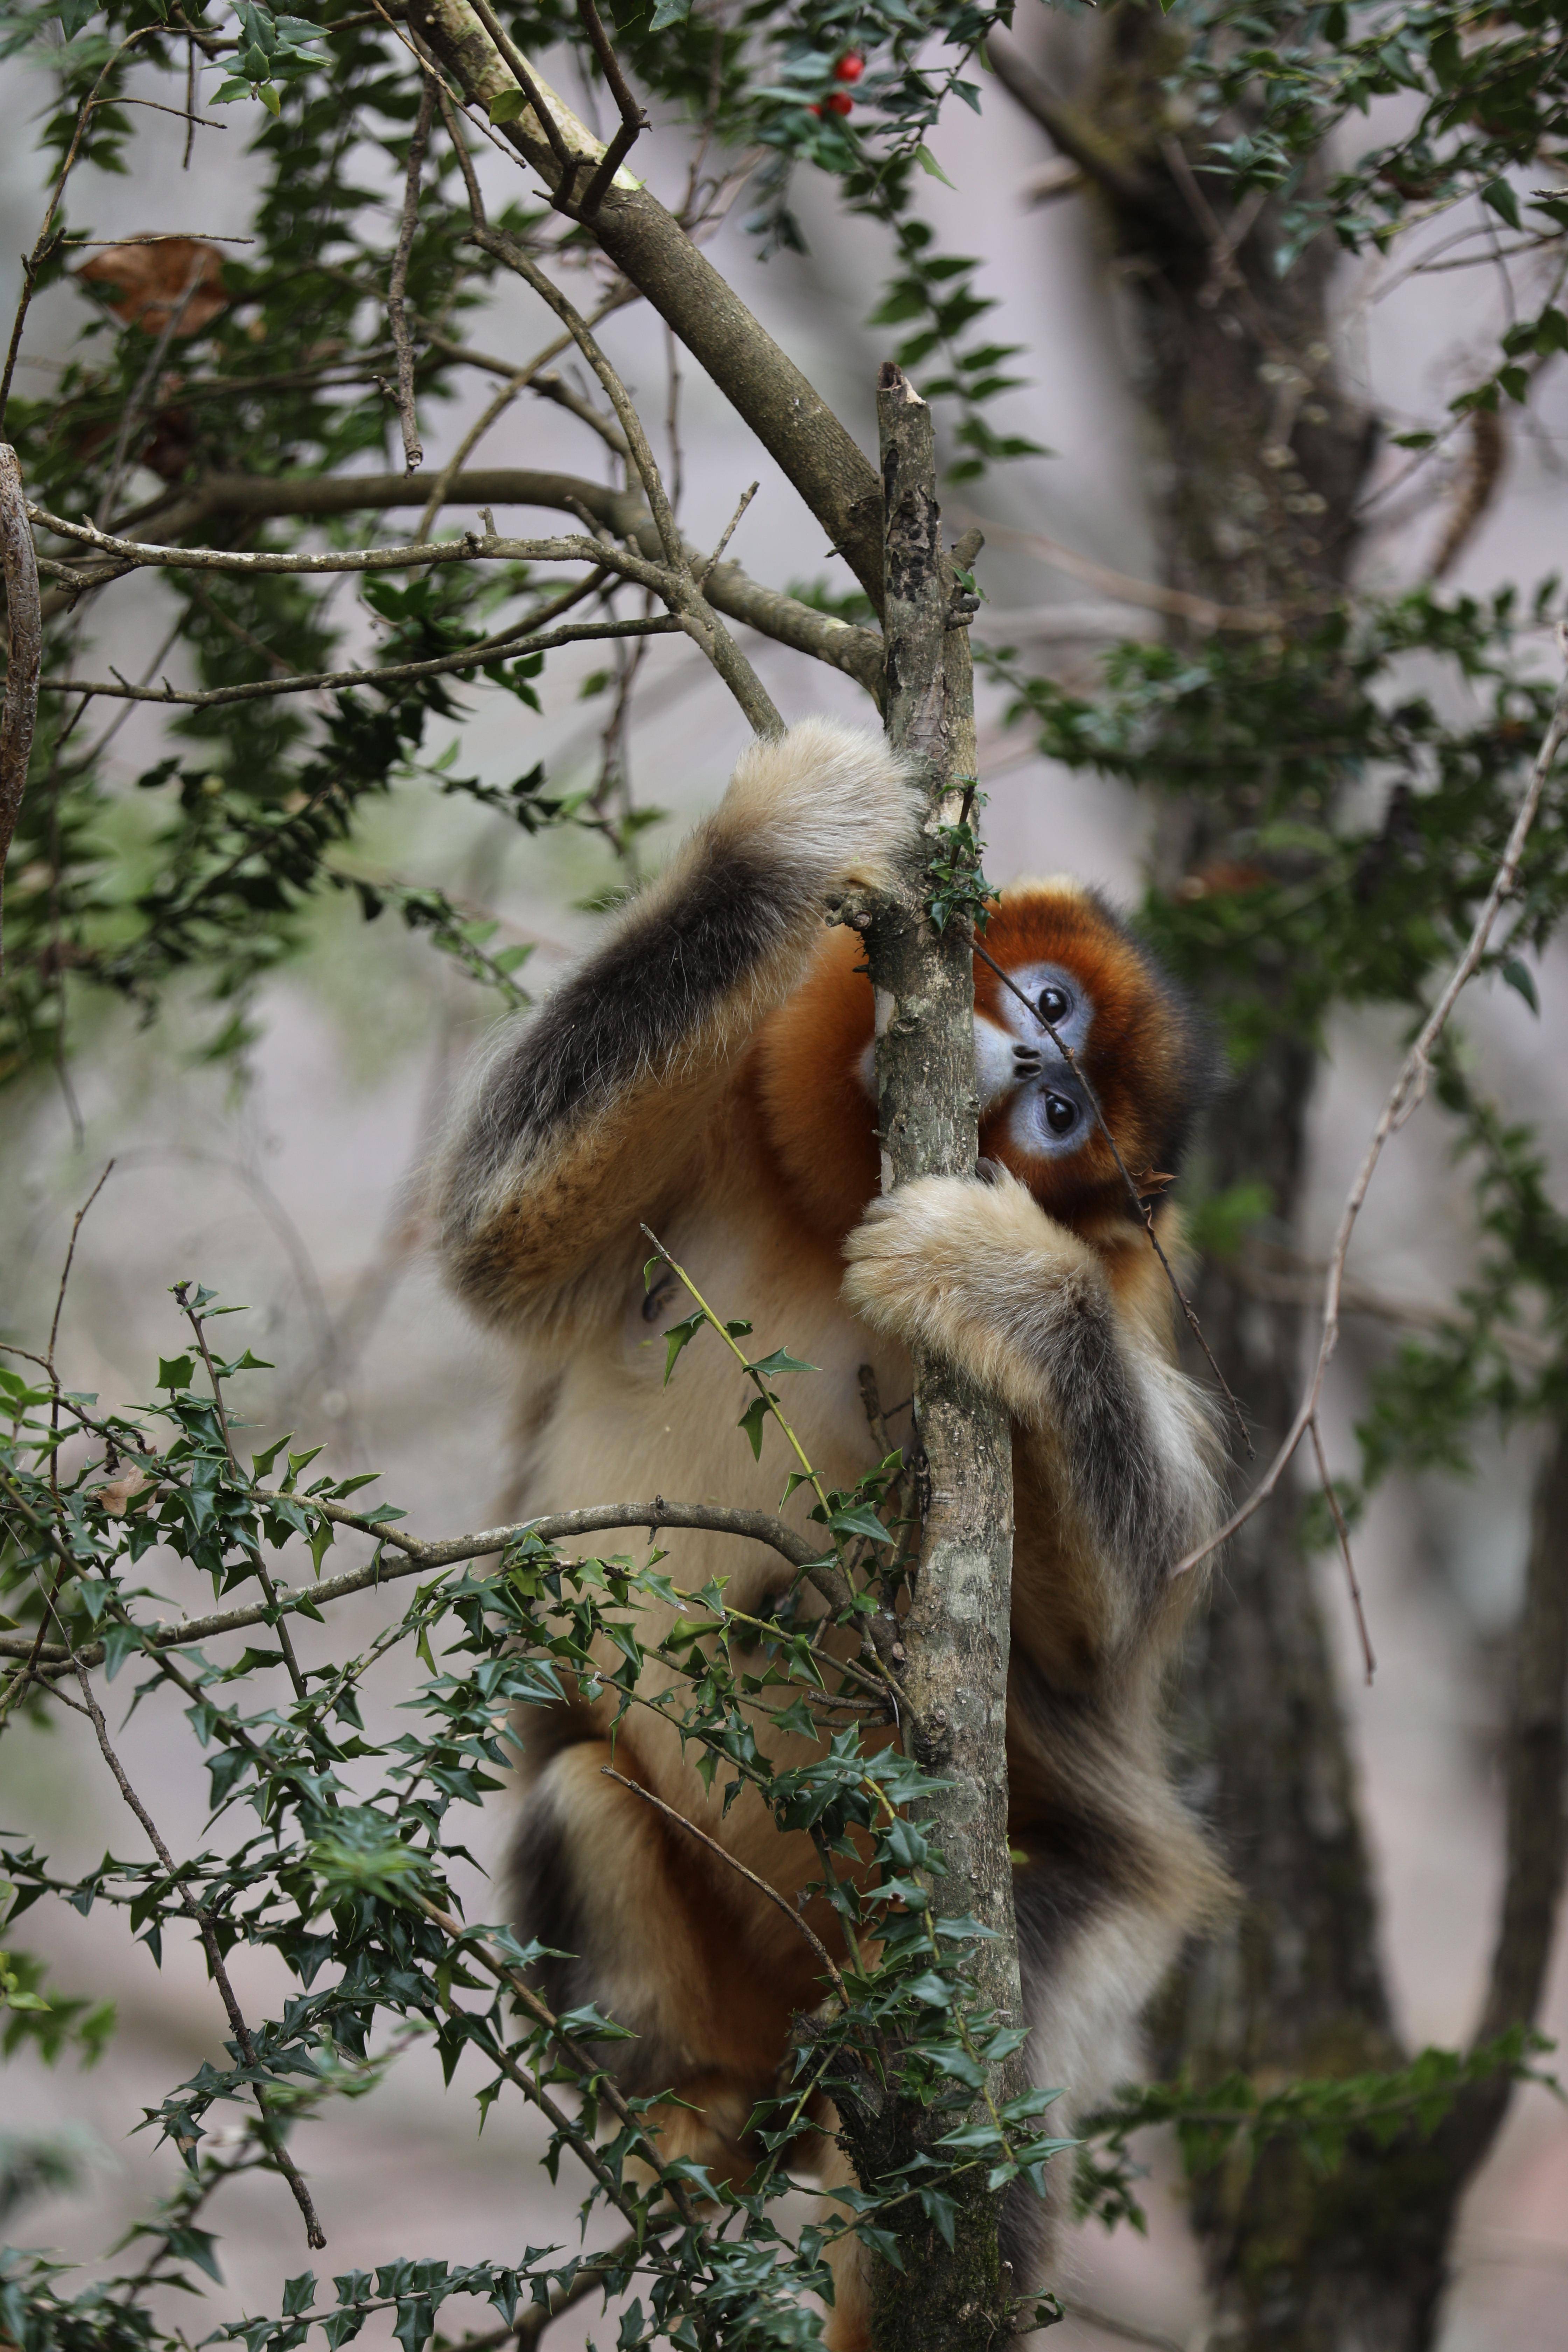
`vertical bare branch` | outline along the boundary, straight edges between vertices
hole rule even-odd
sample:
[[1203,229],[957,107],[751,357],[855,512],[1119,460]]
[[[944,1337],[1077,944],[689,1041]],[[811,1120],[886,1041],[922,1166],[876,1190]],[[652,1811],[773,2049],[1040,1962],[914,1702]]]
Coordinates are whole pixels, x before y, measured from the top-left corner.
[[5,580],[9,642],[3,712],[0,716],[0,979],[4,976],[4,870],[19,814],[26,785],[36,722],[41,661],[41,615],[37,560],[17,456],[9,444],[0,443],[0,571]]
[[403,209],[388,292],[387,310],[396,362],[395,396],[405,451],[405,472],[412,475],[423,463],[423,449],[418,426],[414,387],[415,357],[406,316],[406,285],[413,243],[417,225],[422,173],[436,100],[437,81],[434,73],[426,74],[420,104],[408,153]]
[[[1022,2009],[1008,1843],[1005,1727],[1013,1528],[1011,1439],[1005,1413],[939,1355],[914,1352],[914,1419],[930,1473],[912,1606],[903,1627],[906,1738],[912,1751],[944,1784],[930,1800],[949,1874],[932,1891],[935,1908],[961,1904],[991,1933],[977,1949],[970,1974],[979,2002],[1013,2021]],[[975,742],[968,633],[949,626],[953,576],[942,545],[931,414],[896,366],[880,371],[879,413],[884,499],[887,730],[895,748],[919,761],[928,785],[927,830],[955,822],[974,784]],[[929,920],[925,873],[916,864],[875,904],[867,929],[868,957],[879,1006],[876,1055],[884,1191],[927,1174],[973,1175],[977,1155],[971,929],[954,919],[940,935]],[[962,2205],[953,2251],[915,2220],[900,2234],[905,2274],[875,2264],[873,2309],[889,2316],[892,2300],[930,2311],[926,2341],[976,2351],[997,2341],[1006,2289],[998,2245],[996,2204],[976,2181]],[[998,2096],[1023,2087],[1015,2059]],[[904,2126],[918,2146],[918,2119]]]

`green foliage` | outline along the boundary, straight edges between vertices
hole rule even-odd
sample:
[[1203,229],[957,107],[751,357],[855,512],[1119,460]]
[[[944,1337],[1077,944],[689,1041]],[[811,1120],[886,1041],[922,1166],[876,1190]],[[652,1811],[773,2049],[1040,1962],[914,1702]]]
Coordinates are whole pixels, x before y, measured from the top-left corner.
[[[68,1998],[44,1992],[47,1970],[42,1962],[27,1952],[0,1950],[0,2055],[9,2057],[26,2042],[35,2047],[47,2064],[53,2064],[67,2047],[75,2046],[83,2065],[95,2064],[114,2028],[116,2020],[114,2003]],[[16,1891],[0,1881],[0,1901],[11,1903]]]
[[982,845],[978,816],[988,800],[973,778],[954,780],[964,794],[961,814],[955,823],[935,826],[926,869],[928,887],[927,905],[933,925],[940,933],[954,917],[983,934],[998,894],[981,868]]
[[[1450,0],[1340,0],[1303,10],[1271,0],[1178,0],[1173,16],[1193,43],[1184,79],[1203,117],[1215,124],[1245,108],[1247,127],[1215,140],[1210,152],[1244,186],[1278,191],[1285,201],[1285,265],[1324,226],[1349,247],[1389,244],[1418,214],[1428,220],[1474,196],[1533,249],[1559,249],[1568,221],[1563,197],[1551,188],[1520,186],[1516,173],[1541,166],[1568,129],[1568,66],[1561,46],[1562,12],[1548,0],[1522,0],[1483,19]],[[1366,141],[1349,167],[1317,177],[1312,168],[1336,131],[1368,114],[1375,99],[1398,99],[1394,136]]]
[[[1224,856],[1143,909],[1145,929],[1164,957],[1219,1009],[1231,1054],[1243,1064],[1281,1032],[1319,1042],[1336,1005],[1384,1003],[1422,1007],[1430,976],[1454,961],[1498,865],[1521,790],[1547,725],[1554,689],[1529,657],[1531,637],[1558,608],[1559,583],[1551,577],[1526,606],[1511,588],[1485,600],[1417,593],[1335,612],[1282,639],[1212,638],[1194,648],[1125,645],[1106,658],[1104,692],[1089,698],[1022,672],[1014,655],[977,648],[977,656],[1014,693],[1008,718],[1035,729],[1040,750],[1073,767],[1098,769],[1137,785],[1208,801],[1226,822]],[[1482,970],[1500,972],[1551,939],[1568,905],[1568,779],[1552,778],[1506,923]],[[1466,688],[1467,719],[1448,720],[1439,690],[1410,690],[1411,656],[1425,655]]]
[[[449,2081],[462,2069],[481,2121],[498,2097],[525,2096],[550,2124],[547,2165],[583,2172],[585,2208],[615,2210],[635,2237],[602,2283],[612,2295],[638,2288],[621,2322],[620,2345],[805,2347],[820,2339],[806,2297],[827,2292],[824,2247],[849,2226],[890,2250],[884,2217],[909,2200],[951,2232],[956,2189],[976,2175],[1043,2188],[1045,2166],[1068,2145],[1042,2123],[1056,2093],[1034,2090],[974,2120],[974,2095],[1023,2034],[977,2007],[965,1973],[979,1928],[931,1840],[931,1776],[886,1738],[886,1687],[835,1660],[800,1601],[805,1569],[759,1620],[730,1609],[721,1581],[683,1592],[662,1570],[659,1551],[574,1561],[521,1531],[496,1563],[426,1570],[396,1549],[394,1507],[347,1507],[364,1479],[309,1478],[316,1454],[279,1440],[241,1466],[192,1349],[161,1362],[157,1398],[138,1412],[100,1413],[94,1400],[0,1371],[9,1433],[0,1443],[0,1580],[11,1663],[34,1654],[45,1678],[133,1675],[132,1703],[181,1710],[209,1782],[207,1841],[176,1865],[112,1853],[74,1879],[14,1834],[0,1849],[8,1923],[45,1899],[108,1909],[160,1964],[165,1937],[202,1919],[218,1963],[241,1943],[275,1951],[298,1990],[161,2099],[142,2126],[178,2153],[175,2186],[133,2235],[131,2268],[79,2286],[50,2259],[9,2254],[0,2321],[29,2352],[104,2344],[175,2347],[145,2308],[146,2285],[222,2277],[212,2201],[240,2173],[279,2170],[280,2153],[333,2098],[363,2095],[415,2042],[433,2042]],[[850,1958],[799,2033],[787,2077],[752,2118],[758,2168],[738,2189],[662,2156],[647,2120],[658,2098],[619,2095],[605,2067],[623,2029],[591,2007],[554,2017],[528,1983],[533,1958],[504,1923],[464,1920],[450,1870],[466,1854],[461,1815],[501,1789],[518,1708],[557,1704],[570,1692],[623,1722],[651,1707],[672,1722],[709,1788],[757,1790],[782,1829],[808,1833]],[[398,2341],[426,2345],[449,2295],[487,2296],[501,2317],[573,2286],[581,2260],[548,2246],[461,2269],[416,2258],[320,2286],[309,2272],[288,2283],[278,2313],[230,2324],[207,2339],[283,2352],[318,2325],[331,2344],[345,2343],[377,2312],[395,2312]],[[923,2154],[791,2241],[775,2213],[809,2110],[890,2090],[930,2119]],[[416,1574],[411,1601],[366,1646],[303,1670],[303,1695],[279,1683],[281,1627],[297,1613],[328,1622],[341,1591],[322,1568],[344,1521],[374,1537],[377,1581]],[[846,1626],[884,1601],[900,1522],[885,1518],[900,1466],[896,1455],[848,1493],[816,1490],[823,1560],[849,1580]],[[168,1640],[139,1569],[156,1551],[161,1591],[193,1576],[234,1614],[247,1646]],[[408,1697],[395,1738],[368,1735],[357,1695],[372,1664],[402,1651]],[[747,1364],[763,1406],[787,1433],[772,1383],[812,1369],[782,1347],[744,1357],[747,1325],[700,1312]],[[213,1364],[231,1436],[243,1436],[233,1390],[257,1360],[245,1349]],[[175,1288],[196,1333],[225,1310],[199,1286]],[[801,1737],[781,1765],[761,1735],[769,1721]],[[240,2141],[210,2139],[215,2110],[242,2118]],[[290,1579],[291,1544],[312,1554],[303,1580]],[[253,1826],[212,1834],[239,1811]]]
[[[525,2096],[550,2125],[546,2164],[582,2172],[584,2209],[616,2210],[631,2232],[593,2289],[625,2298],[619,2344],[805,2347],[820,2339],[805,2298],[826,2292],[825,2247],[847,2227],[897,2261],[886,2217],[911,2199],[949,2239],[966,2181],[1043,2187],[1051,2159],[1077,2149],[1081,2209],[1142,2226],[1129,2139],[1150,2124],[1173,2124],[1191,2173],[1290,2134],[1327,2172],[1355,2145],[1431,2132],[1468,2088],[1503,2074],[1539,2082],[1542,2038],[1521,2029],[1465,2055],[1429,2050],[1400,2071],[1262,2089],[1240,2075],[1199,2092],[1184,2083],[1130,2093],[1068,2139],[1049,2131],[1050,2087],[974,2111],[989,2073],[1024,2037],[976,2006],[965,1969],[980,1928],[950,1886],[924,1806],[936,1782],[892,1744],[799,1609],[800,1575],[759,1620],[730,1608],[722,1581],[680,1591],[657,1551],[572,1560],[521,1530],[493,1567],[466,1559],[430,1572],[395,1549],[395,1508],[346,1509],[363,1479],[306,1478],[316,1454],[279,1440],[240,1466],[189,1350],[161,1363],[158,1397],[137,1413],[100,1413],[93,1400],[0,1373],[10,1433],[0,1444],[4,1598],[46,1678],[94,1671],[135,1673],[134,1704],[180,1707],[210,1783],[208,1840],[177,1865],[114,1854],[73,1879],[14,1834],[0,1850],[8,1923],[47,1899],[110,1911],[161,1965],[164,1937],[202,1916],[220,1960],[241,1943],[275,1951],[299,1990],[162,2098],[142,2126],[178,2156],[174,2185],[130,2238],[132,2268],[79,2285],[51,2258],[8,2252],[0,2286],[0,2322],[27,2352],[178,2345],[145,2308],[144,2287],[223,2278],[215,2202],[237,2177],[269,2171],[331,2101],[364,2095],[409,2047],[432,2042],[450,2083],[461,2067],[481,2122],[499,2097]],[[673,1724],[709,1788],[757,1790],[781,1829],[810,1835],[849,1958],[798,2033],[787,2077],[752,2116],[757,2168],[739,2188],[662,2156],[647,2120],[658,2098],[620,2095],[606,2069],[624,2028],[589,2006],[554,2016],[529,1983],[536,1957],[504,1923],[465,1920],[449,1873],[466,1856],[461,1813],[500,1790],[518,1711],[572,1695],[624,1722],[650,1708]],[[574,2286],[583,2259],[549,2246],[466,2267],[414,2256],[321,2285],[308,2270],[286,2284],[277,2313],[225,2324],[203,2340],[286,2352],[315,2327],[340,2345],[386,2312],[400,2343],[426,2345],[450,2296],[483,2296],[501,2319]],[[889,2091],[927,2116],[921,2154],[790,2241],[775,2213],[807,2116],[826,2095],[846,2113]],[[377,1581],[414,1576],[413,1598],[365,1646],[304,1669],[302,1696],[258,1686],[284,1665],[278,1628],[297,1613],[328,1622],[341,1590],[321,1570],[344,1521],[374,1537]],[[863,1561],[894,1546],[896,1455],[849,1494],[826,1494],[812,1515],[855,1596],[847,1623],[887,1589]],[[231,1606],[247,1646],[226,1664],[210,1654],[218,1635],[173,1643],[137,1569],[156,1549],[164,1611],[171,1559]],[[79,2001],[37,2009],[39,1972],[11,1955],[7,2049],[20,2028],[97,2050],[109,2021]],[[372,1665],[403,1651],[406,1728],[379,1740],[367,1734],[357,1694]],[[232,1433],[242,1429],[231,1387],[256,1360],[247,1351],[215,1362]],[[811,1369],[781,1348],[749,1360],[763,1394],[771,1379]],[[780,1765],[758,1734],[769,1719],[807,1743]],[[303,1538],[315,1573],[292,1583],[279,1555]],[[208,1292],[179,1285],[191,1314],[223,1314]],[[217,1842],[211,1832],[239,1808],[255,1826]],[[735,1349],[749,1328],[697,1313]],[[215,2142],[215,2111],[240,2123]]]
[[1239,2158],[1249,2169],[1270,2141],[1295,2140],[1310,2168],[1324,2177],[1338,2170],[1355,2146],[1384,2152],[1407,2135],[1428,2139],[1472,2088],[1494,2084],[1499,2077],[1543,2084],[1562,2097],[1562,2085],[1536,2062],[1555,2046],[1547,2037],[1521,2025],[1463,2053],[1428,2046],[1405,2067],[1349,2076],[1305,2078],[1266,2091],[1239,2072],[1203,2089],[1184,2081],[1130,2092],[1083,2125],[1076,2190],[1078,2210],[1112,2227],[1123,2220],[1146,2227],[1133,2188],[1140,2172],[1127,2150],[1132,2134],[1153,2126],[1172,2126],[1185,2173],[1194,2180]]

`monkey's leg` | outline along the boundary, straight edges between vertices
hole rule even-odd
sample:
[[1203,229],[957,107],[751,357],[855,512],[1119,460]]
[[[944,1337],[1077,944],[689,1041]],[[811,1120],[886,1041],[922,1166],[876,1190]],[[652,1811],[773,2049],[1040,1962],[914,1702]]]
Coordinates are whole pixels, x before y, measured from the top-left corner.
[[591,2002],[638,2039],[605,2044],[605,2062],[623,2090],[639,2095],[673,2095],[653,2119],[662,2154],[707,2165],[714,2179],[745,2180],[758,2160],[745,2127],[758,2099],[771,2091],[786,2046],[790,2018],[787,1997],[746,1948],[741,1925],[692,1846],[637,1796],[603,1777],[605,1765],[636,1779],[638,1768],[626,1742],[586,1738],[556,1753],[531,1785],[512,1862],[518,1931],[568,1957],[545,1958],[537,1967],[540,1990],[556,2013]]

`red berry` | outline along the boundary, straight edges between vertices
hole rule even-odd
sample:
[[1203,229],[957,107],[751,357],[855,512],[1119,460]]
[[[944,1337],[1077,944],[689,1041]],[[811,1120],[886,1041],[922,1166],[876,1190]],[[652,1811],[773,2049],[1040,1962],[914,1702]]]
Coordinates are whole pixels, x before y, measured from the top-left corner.
[[860,79],[865,69],[865,59],[859,55],[851,51],[840,58],[834,69],[835,79],[843,82],[855,82]]
[[815,117],[820,118],[823,110],[819,104],[813,103],[808,106],[806,110],[809,114]]
[[826,108],[838,115],[847,115],[852,111],[854,101],[847,94],[842,91],[836,91],[829,94],[825,101]]

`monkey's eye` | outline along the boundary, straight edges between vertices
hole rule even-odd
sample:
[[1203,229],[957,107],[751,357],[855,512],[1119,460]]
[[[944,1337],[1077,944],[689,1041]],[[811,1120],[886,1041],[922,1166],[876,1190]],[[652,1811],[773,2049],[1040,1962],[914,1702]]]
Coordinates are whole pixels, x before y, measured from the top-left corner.
[[1053,1133],[1060,1137],[1068,1133],[1079,1118],[1079,1107],[1072,1099],[1059,1093],[1050,1092],[1045,1096],[1044,1108],[1047,1122]]
[[1048,984],[1042,990],[1038,1002],[1039,1016],[1046,1024],[1059,1025],[1070,1010],[1070,1001],[1066,992],[1055,984]]

